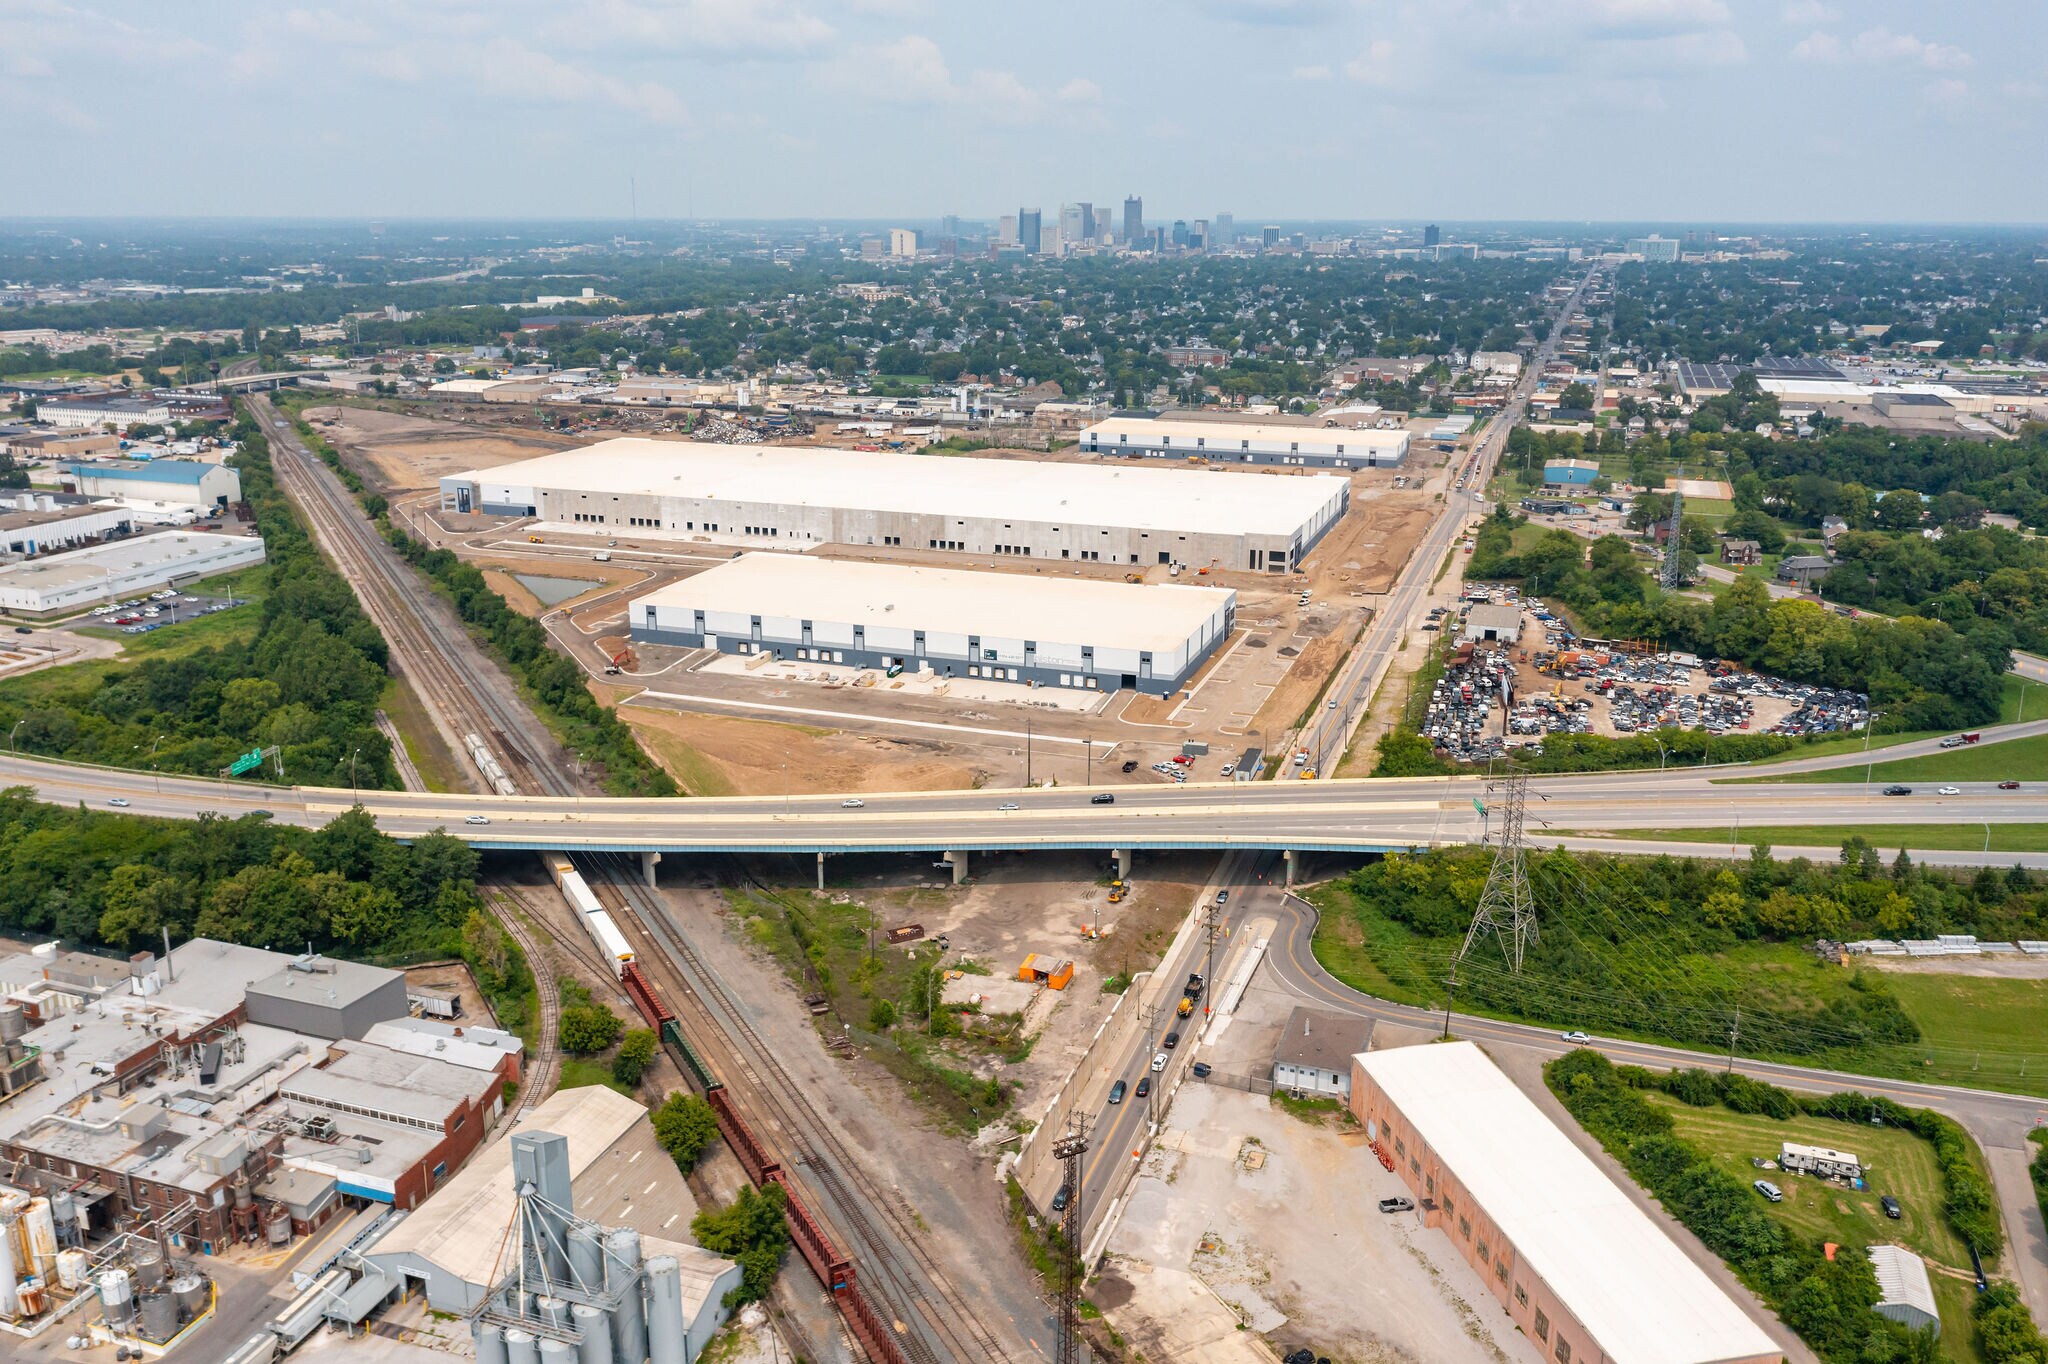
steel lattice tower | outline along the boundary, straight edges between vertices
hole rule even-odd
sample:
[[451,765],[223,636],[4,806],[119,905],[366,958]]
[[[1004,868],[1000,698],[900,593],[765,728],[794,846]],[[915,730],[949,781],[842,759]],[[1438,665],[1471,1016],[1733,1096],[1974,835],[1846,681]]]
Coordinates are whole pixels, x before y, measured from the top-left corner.
[[1661,585],[1668,590],[1675,590],[1683,585],[1683,577],[1680,571],[1680,553],[1682,542],[1682,519],[1683,497],[1682,488],[1674,487],[1670,515],[1670,527],[1660,574]]
[[1080,1242],[1083,1228],[1081,1156],[1088,1150],[1088,1140],[1082,1125],[1078,1122],[1055,1141],[1053,1156],[1062,1164],[1062,1187],[1065,1197],[1061,1226],[1062,1264],[1058,1293],[1059,1307],[1057,1364],[1080,1364],[1078,1305],[1083,1279]]
[[1496,937],[1512,970],[1519,974],[1527,949],[1538,940],[1538,927],[1527,875],[1524,823],[1527,792],[1527,772],[1508,762],[1488,787],[1501,816],[1501,836],[1487,880],[1467,934],[1455,960],[1462,960],[1481,936],[1489,930]]

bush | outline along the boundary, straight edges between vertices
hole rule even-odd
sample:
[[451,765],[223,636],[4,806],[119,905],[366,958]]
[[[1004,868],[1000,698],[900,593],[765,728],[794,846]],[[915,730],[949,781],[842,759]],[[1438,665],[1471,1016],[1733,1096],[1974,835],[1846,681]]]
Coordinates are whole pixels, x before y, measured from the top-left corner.
[[619,1084],[629,1088],[636,1086],[655,1056],[656,1040],[654,1033],[646,1029],[629,1029],[625,1034],[618,1052],[614,1058],[611,1071],[613,1080]]
[[589,1004],[578,1004],[563,1008],[560,1019],[559,1038],[561,1047],[572,1054],[587,1055],[604,1050],[616,1040],[624,1026],[622,1021],[606,1007]]
[[672,1094],[651,1116],[657,1139],[685,1174],[689,1173],[719,1134],[715,1110],[703,1099],[689,1093],[679,1091]]
[[780,1184],[771,1184],[758,1193],[751,1187],[742,1185],[734,1202],[721,1210],[699,1212],[690,1225],[697,1242],[707,1250],[735,1259],[744,1271],[741,1285],[727,1294],[723,1304],[729,1309],[764,1298],[791,1241],[784,1215],[786,1196]]

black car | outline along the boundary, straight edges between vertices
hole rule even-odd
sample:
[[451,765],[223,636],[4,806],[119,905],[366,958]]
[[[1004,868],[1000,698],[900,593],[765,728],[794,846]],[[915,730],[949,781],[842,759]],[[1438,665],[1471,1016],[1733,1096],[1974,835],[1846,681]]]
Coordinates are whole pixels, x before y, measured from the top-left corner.
[[1114,795],[1109,793],[1101,793],[1091,797],[1090,803],[1096,805],[1105,805],[1112,804],[1116,801]]
[[1226,889],[1222,889],[1217,892],[1216,899],[1216,903],[1220,905],[1227,903],[1229,899],[1230,892]]
[[1121,767],[1121,771],[1126,774],[1134,772],[1137,768],[1138,764],[1137,760],[1133,759],[1124,761]]
[[1391,1197],[1380,1200],[1378,1204],[1379,1211],[1383,1213],[1392,1213],[1412,1211],[1415,1205],[1412,1200],[1404,1197]]
[[1055,1212],[1062,1212],[1069,1202],[1069,1189],[1063,1185],[1055,1194],[1050,1204],[1050,1211]]
[[1176,1048],[1181,1036],[1178,1031],[1171,1031],[1165,1035],[1162,1044],[1163,1048],[1168,1049]]
[[1108,1104],[1122,1104],[1128,1084],[1119,1079],[1112,1087],[1107,1100]]
[[1904,785],[1893,785],[1885,788],[1882,793],[1886,796],[1904,796],[1912,794],[1912,788]]
[[1151,1081],[1152,1077],[1148,1074],[1139,1080],[1136,1090],[1136,1096],[1141,1099],[1147,1097],[1151,1090]]
[[1894,1196],[1886,1195],[1881,1197],[1880,1204],[1885,1216],[1890,1219],[1897,1220],[1902,1218],[1902,1206]]
[[1198,1061],[1192,1065],[1192,1074],[1198,1078],[1206,1078],[1212,1073],[1210,1063]]

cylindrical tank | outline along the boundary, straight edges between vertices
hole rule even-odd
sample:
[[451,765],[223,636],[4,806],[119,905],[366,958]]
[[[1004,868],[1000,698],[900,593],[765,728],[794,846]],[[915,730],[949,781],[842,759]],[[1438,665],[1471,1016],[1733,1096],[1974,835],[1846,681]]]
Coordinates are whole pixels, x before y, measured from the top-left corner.
[[178,1327],[178,1311],[176,1299],[168,1292],[156,1291],[143,1294],[139,1300],[142,1320],[141,1334],[149,1340],[161,1342],[176,1334]]
[[568,1259],[574,1284],[588,1292],[600,1292],[604,1284],[602,1230],[583,1223],[576,1223],[570,1227],[567,1236]]
[[102,1305],[102,1312],[109,1326],[118,1328],[123,1327],[133,1318],[132,1292],[128,1272],[120,1269],[101,1271],[97,1278],[97,1286]]
[[0,1004],[0,1044],[16,1041],[23,1037],[27,1030],[26,1016],[20,1005],[15,1003]]
[[17,1228],[12,1216],[0,1212],[0,1316],[13,1317],[19,1313],[18,1290],[20,1271],[17,1265]]
[[145,1246],[135,1252],[131,1260],[131,1267],[135,1286],[139,1293],[162,1286],[165,1274],[165,1268],[161,1251],[153,1246]]
[[580,1364],[613,1364],[612,1344],[607,1313],[601,1308],[585,1304],[576,1304],[572,1310],[572,1321],[581,1334],[581,1343],[578,1358]]
[[565,1329],[569,1323],[569,1303],[563,1299],[542,1295],[535,1300],[535,1315],[538,1320],[558,1329]]
[[273,1205],[266,1219],[265,1230],[268,1243],[272,1246],[282,1246],[288,1244],[291,1238],[292,1228],[289,1210],[282,1205]]
[[577,1347],[559,1339],[545,1338],[539,1341],[539,1359],[542,1364],[574,1364],[577,1359]]
[[55,1259],[60,1248],[51,1204],[48,1199],[38,1197],[31,1201],[23,1221],[30,1258],[36,1274],[47,1281],[55,1277]]
[[508,1364],[504,1328],[494,1323],[479,1320],[475,1325],[473,1335],[475,1343],[477,1364]]
[[85,1286],[88,1281],[90,1264],[90,1256],[82,1250],[70,1249],[60,1252],[57,1258],[57,1281],[66,1290],[75,1290]]
[[538,1344],[535,1337],[529,1332],[516,1328],[505,1330],[504,1341],[508,1364],[539,1364]]
[[190,1322],[206,1307],[207,1298],[206,1281],[198,1275],[187,1274],[178,1276],[170,1282],[170,1291],[176,1300],[181,1320]]
[[49,1305],[48,1294],[43,1281],[24,1282],[17,1290],[18,1308],[20,1315],[25,1318],[33,1318],[41,1315]]
[[606,1239],[608,1288],[619,1292],[619,1303],[612,1316],[612,1338],[614,1358],[624,1364],[640,1364],[648,1355],[645,1316],[640,1283],[641,1251],[639,1232],[631,1228],[622,1227],[611,1230]]
[[238,1211],[245,1211],[253,1206],[253,1197],[252,1192],[246,1180],[238,1178],[233,1187],[233,1207]]
[[60,1249],[78,1244],[78,1214],[75,1200],[69,1192],[61,1190],[51,1195],[50,1204]]
[[649,1364],[687,1364],[687,1339],[684,1328],[679,1263],[674,1256],[661,1255],[650,1258],[647,1264],[647,1330]]

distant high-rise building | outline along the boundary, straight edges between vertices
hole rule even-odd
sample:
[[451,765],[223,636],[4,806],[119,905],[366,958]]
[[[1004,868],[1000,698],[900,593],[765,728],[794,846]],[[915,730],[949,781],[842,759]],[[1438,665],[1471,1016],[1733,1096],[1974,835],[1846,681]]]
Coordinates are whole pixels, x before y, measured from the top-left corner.
[[940,235],[947,238],[957,238],[960,234],[960,218],[956,215],[944,215],[941,220]]
[[1210,223],[1206,220],[1196,220],[1190,229],[1188,244],[1191,249],[1204,249],[1210,244]]
[[1017,240],[1027,254],[1038,254],[1041,246],[1041,230],[1042,214],[1040,209],[1034,208],[1026,209],[1020,208],[1017,218]]
[[1432,248],[1440,244],[1441,237],[1440,230],[1437,224],[1430,224],[1425,227],[1423,234],[1423,247]]
[[1141,247],[1144,234],[1142,197],[1132,196],[1124,199],[1122,223],[1124,241],[1134,247]]
[[1085,201],[1080,205],[1081,215],[1081,231],[1079,235],[1081,240],[1092,241],[1096,234],[1096,216],[1093,204]]
[[1172,225],[1171,236],[1172,243],[1177,247],[1186,247],[1189,242],[1189,231],[1187,223],[1183,220],[1175,220]]
[[1090,235],[1087,230],[1088,222],[1092,217],[1090,206],[1084,203],[1068,203],[1062,205],[1057,222],[1063,242],[1070,245],[1083,241]]
[[998,223],[998,230],[997,239],[999,243],[1013,244],[1018,241],[1018,220],[1015,214],[1001,216]]
[[1157,254],[1164,254],[1167,244],[1167,229],[1162,226],[1149,229],[1147,236],[1150,250]]
[[1235,243],[1234,217],[1230,212],[1216,214],[1212,222],[1211,235],[1212,246],[1227,247]]
[[1280,236],[1280,228],[1275,225],[1267,225],[1262,228],[1261,240],[1263,249],[1271,249],[1278,244]]
[[1657,234],[1652,234],[1648,237],[1629,239],[1625,247],[1627,254],[1640,256],[1647,262],[1673,263],[1679,261],[1680,245],[1679,240],[1664,238]]
[[890,229],[888,253],[891,257],[900,258],[915,257],[917,250],[917,233],[912,229]]

